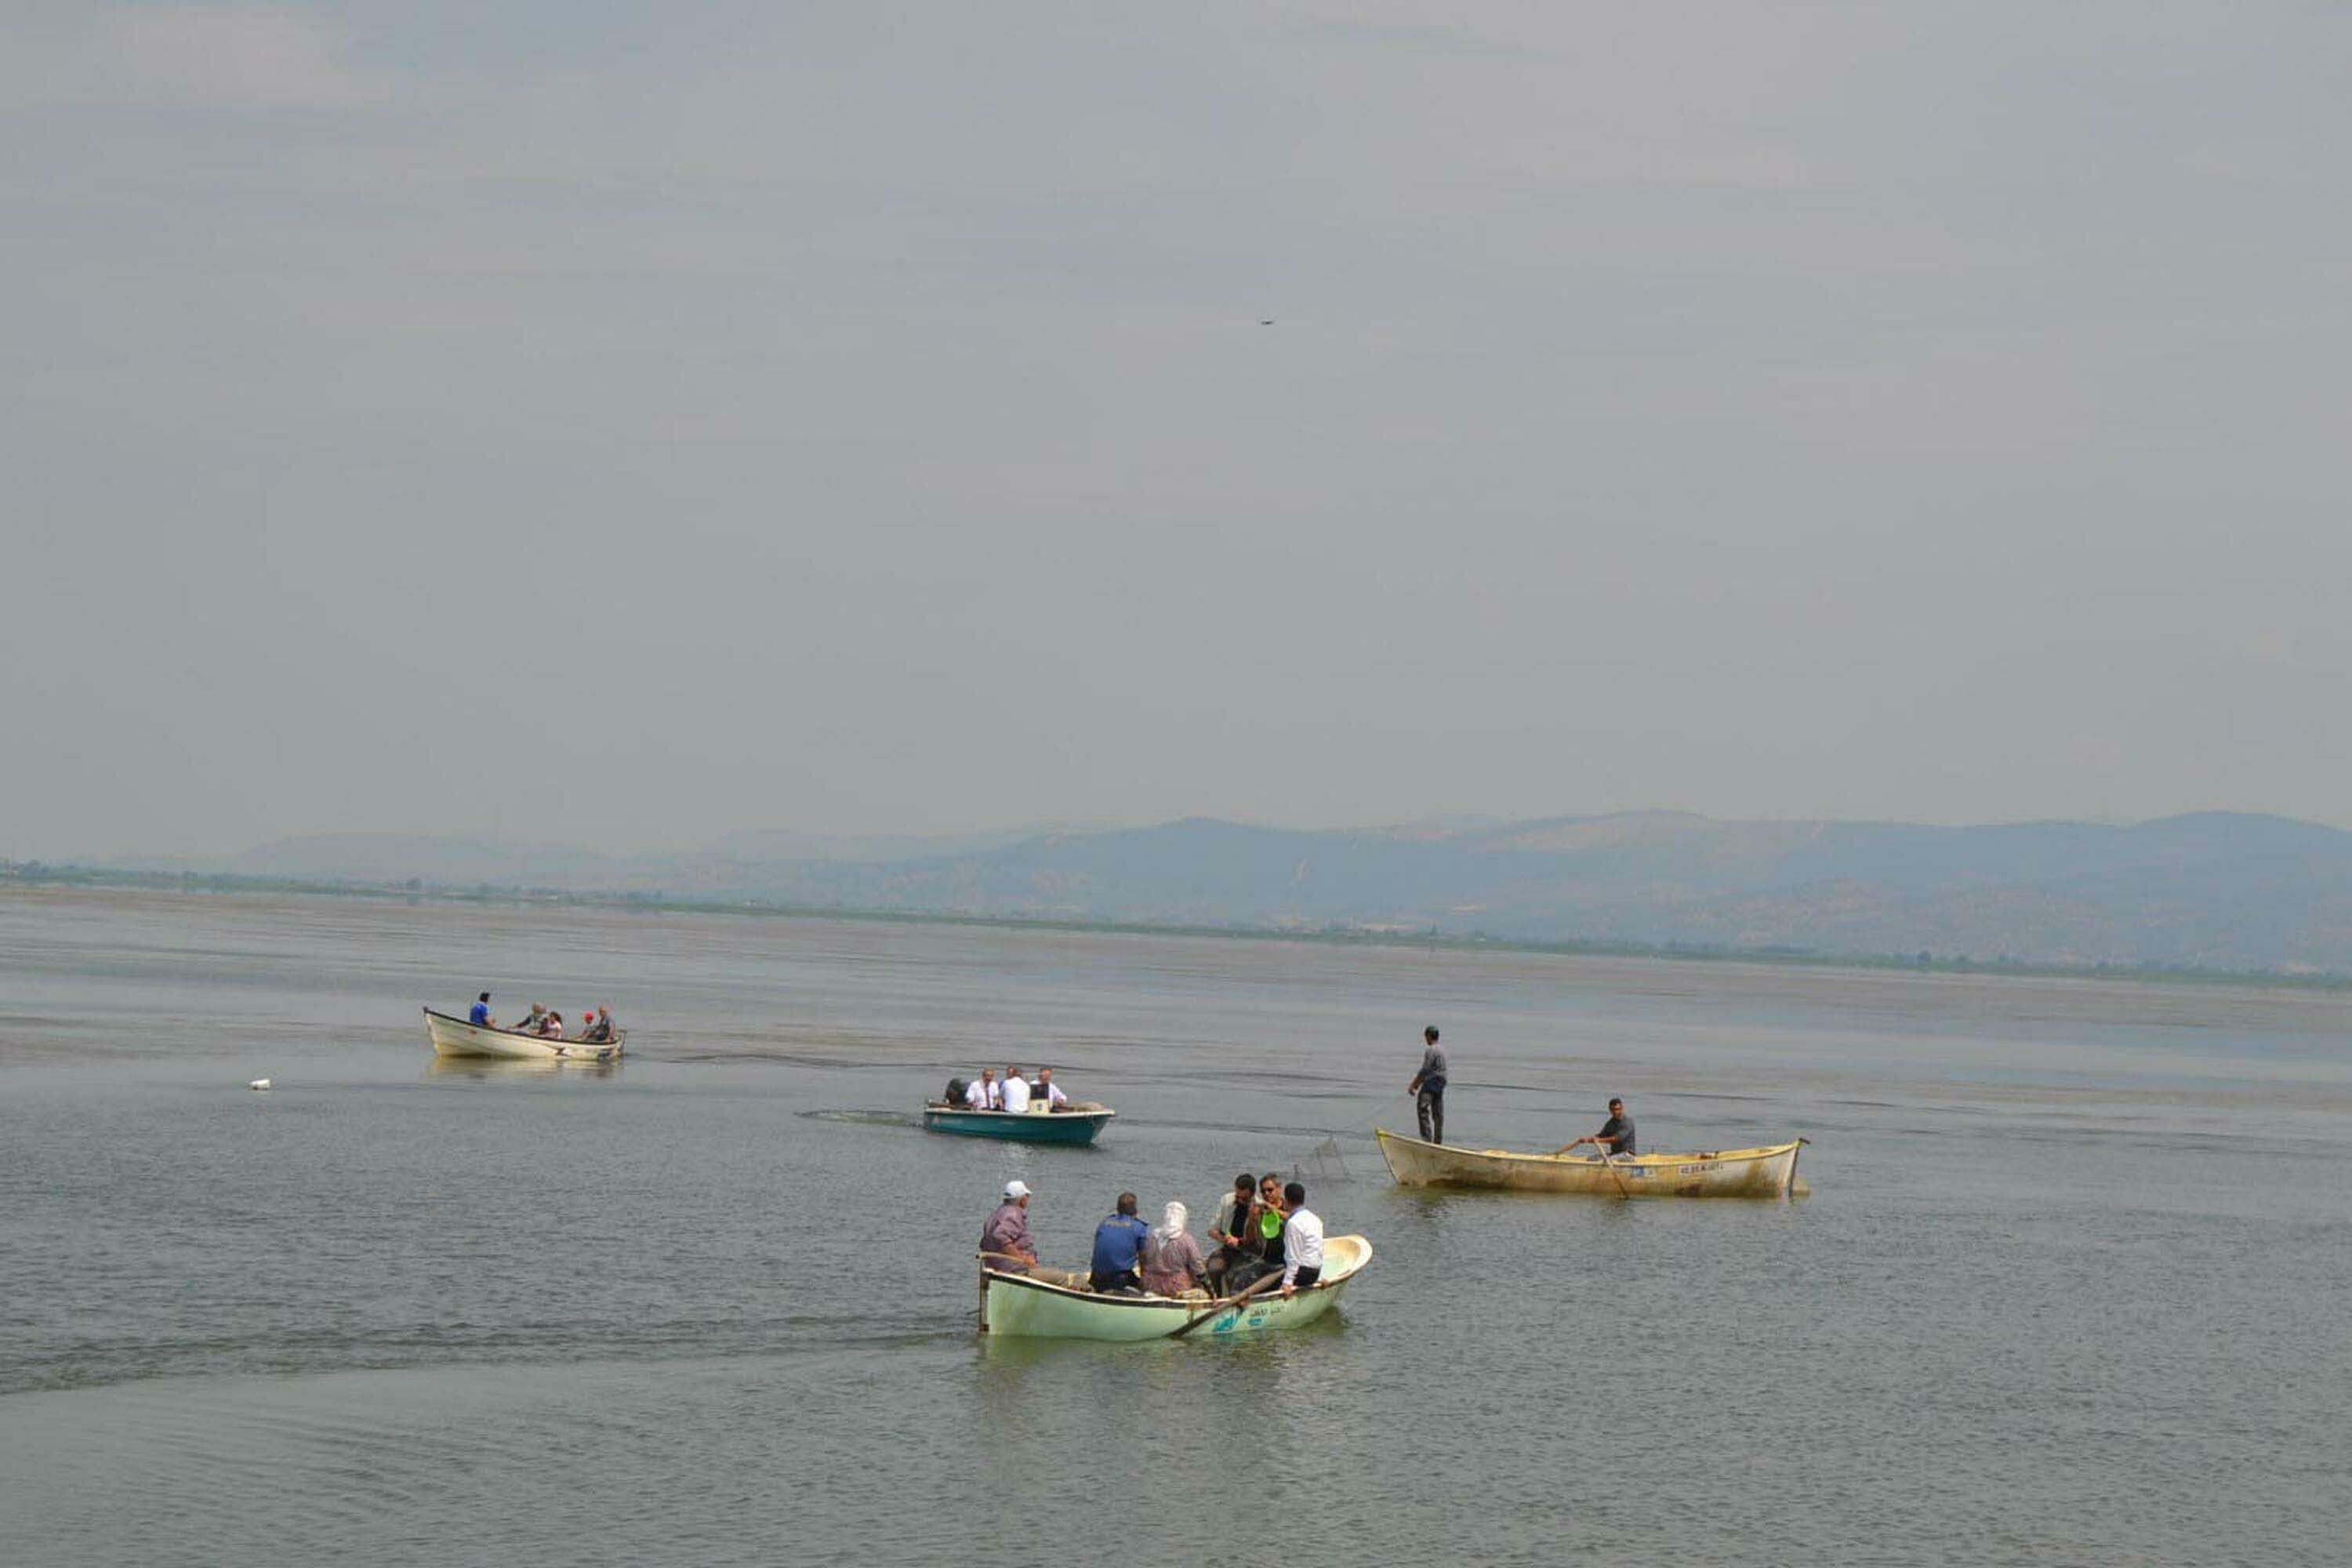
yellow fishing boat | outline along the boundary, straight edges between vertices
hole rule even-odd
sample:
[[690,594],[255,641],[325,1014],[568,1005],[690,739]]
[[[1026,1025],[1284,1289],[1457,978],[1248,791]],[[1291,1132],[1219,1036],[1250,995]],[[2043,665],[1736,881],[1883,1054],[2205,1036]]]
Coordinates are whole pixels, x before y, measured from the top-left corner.
[[1806,1139],[1772,1146],[1696,1152],[1656,1153],[1603,1158],[1465,1148],[1428,1142],[1375,1129],[1375,1138],[1396,1182],[1405,1185],[1439,1185],[1621,1197],[1787,1197],[1795,1183],[1798,1154]]

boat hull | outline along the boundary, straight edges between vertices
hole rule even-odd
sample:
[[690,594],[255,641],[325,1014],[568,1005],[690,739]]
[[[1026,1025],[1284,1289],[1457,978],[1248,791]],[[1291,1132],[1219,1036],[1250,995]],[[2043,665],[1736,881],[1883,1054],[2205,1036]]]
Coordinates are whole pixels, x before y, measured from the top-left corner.
[[1468,1149],[1426,1142],[1375,1129],[1375,1138],[1396,1182],[1408,1186],[1436,1185],[1603,1196],[1777,1198],[1790,1195],[1803,1140],[1780,1145],[1697,1153],[1663,1153],[1612,1158],[1605,1164],[1599,1158]]
[[627,1031],[619,1031],[615,1040],[604,1044],[544,1038],[501,1029],[483,1027],[426,1007],[423,1009],[429,1039],[437,1056],[540,1061],[610,1062],[622,1057]]
[[[983,1332],[1010,1336],[1079,1339],[1127,1342],[1169,1338],[1204,1310],[1206,1301],[1093,1295],[1012,1274],[983,1270],[980,1324]],[[1317,1285],[1284,1300],[1276,1288],[1219,1311],[1186,1336],[1224,1338],[1308,1324],[1334,1309],[1348,1284],[1370,1262],[1371,1247],[1362,1237],[1330,1237],[1325,1242],[1326,1277]]]
[[1079,1145],[1091,1144],[1116,1112],[1108,1110],[1019,1113],[957,1109],[934,1104],[924,1107],[923,1124],[927,1131],[1044,1144]]

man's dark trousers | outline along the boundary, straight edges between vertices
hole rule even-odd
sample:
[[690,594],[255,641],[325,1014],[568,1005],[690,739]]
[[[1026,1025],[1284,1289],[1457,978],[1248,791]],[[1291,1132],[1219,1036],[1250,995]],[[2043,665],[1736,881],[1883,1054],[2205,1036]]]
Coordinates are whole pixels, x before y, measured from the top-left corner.
[[1423,1141],[1443,1143],[1444,1116],[1444,1088],[1423,1088],[1418,1093],[1416,1104],[1420,1131]]

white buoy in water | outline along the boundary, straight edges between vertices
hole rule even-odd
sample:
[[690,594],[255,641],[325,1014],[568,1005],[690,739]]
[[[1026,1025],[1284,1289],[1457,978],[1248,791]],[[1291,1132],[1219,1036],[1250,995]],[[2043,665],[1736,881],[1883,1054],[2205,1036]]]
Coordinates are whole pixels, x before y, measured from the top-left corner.
[[260,1078],[250,1081],[247,1087],[250,1090],[264,1091],[270,1089],[272,1081],[267,1078]]

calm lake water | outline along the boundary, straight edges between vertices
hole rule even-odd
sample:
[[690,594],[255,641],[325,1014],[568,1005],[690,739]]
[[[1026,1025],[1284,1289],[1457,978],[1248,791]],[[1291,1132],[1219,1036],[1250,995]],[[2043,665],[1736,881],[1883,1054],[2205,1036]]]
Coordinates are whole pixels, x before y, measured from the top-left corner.
[[[21,1564],[635,1563],[1153,1562],[1944,1563],[2334,1563],[2352,1557],[2352,999],[2300,991],[1930,975],[814,920],[532,910],[404,901],[14,889],[0,900],[0,1561]],[[1335,1135],[1343,1166],[1311,1194],[1331,1232],[1366,1234],[1378,1256],[1324,1324],[1253,1342],[1114,1346],[983,1340],[974,1333],[973,1239],[1003,1180],[1024,1178],[1047,1259],[1074,1262],[1121,1188],[1206,1209],[1237,1171],[1292,1166]],[[1428,1022],[1445,1029],[1454,1142],[1546,1148],[1596,1127],[1612,1092],[1629,1099],[1647,1148],[1720,1148],[1805,1134],[1811,1198],[1790,1204],[1643,1204],[1409,1192],[1389,1183],[1367,1129],[1411,1121],[1398,1098]],[[435,1069],[416,1008],[460,1005],[487,985],[506,1016],[536,997],[572,1014],[609,998],[634,1034],[617,1070]],[[909,1114],[947,1076],[1049,1060],[1069,1089],[1122,1112],[1094,1150],[1020,1149],[922,1133]]]

